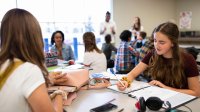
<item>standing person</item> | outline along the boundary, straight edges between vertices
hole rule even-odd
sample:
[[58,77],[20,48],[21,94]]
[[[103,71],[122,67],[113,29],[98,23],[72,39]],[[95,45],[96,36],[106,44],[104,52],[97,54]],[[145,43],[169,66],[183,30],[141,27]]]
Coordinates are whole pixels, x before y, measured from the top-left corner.
[[[61,31],[55,31],[52,35],[51,40],[51,44],[53,45],[51,49],[51,52],[56,52],[58,54],[58,58],[62,60],[69,61],[70,61],[71,64],[73,64],[75,59],[74,56],[73,50],[72,50],[71,46],[64,43],[64,38],[65,40],[64,35],[65,34]],[[54,44],[55,42],[55,46]]]
[[106,57],[107,61],[107,68],[111,68],[114,67],[114,61],[112,58],[111,60],[112,52],[116,52],[115,53],[117,52],[117,48],[111,44],[111,35],[109,34],[108,33],[105,37],[105,42],[107,43],[103,43],[102,47],[102,51],[103,51]]
[[103,52],[97,47],[94,33],[90,32],[87,32],[83,34],[83,41],[85,48],[84,59],[83,64],[88,67],[92,68],[94,70],[89,71],[90,73],[90,74],[103,72],[106,71],[106,65],[107,67],[106,58]]
[[[100,24],[100,35],[102,35],[102,37],[104,37],[108,34],[110,34],[112,38],[111,40],[113,40],[111,42],[114,46],[115,42],[115,38],[116,30],[116,26],[115,22],[110,20],[111,18],[111,14],[108,10],[106,13],[105,21]],[[105,41],[103,39],[101,40]]]
[[0,104],[0,112],[32,112],[30,111],[38,112],[55,112],[56,109],[58,112],[62,112],[62,95],[60,94],[56,95],[55,102],[57,101],[55,110],[54,108],[47,92],[46,86],[48,81],[48,72],[46,68],[44,63],[45,61],[43,49],[44,47],[41,29],[38,22],[34,16],[26,10],[22,9],[15,8],[8,11],[4,16],[2,20],[0,32],[1,49],[0,56],[0,99],[1,97]]
[[118,74],[125,74],[129,72],[134,68],[135,64],[135,56],[139,56],[138,55],[137,51],[133,48],[132,44],[130,43],[132,34],[129,30],[124,30],[120,35],[121,42],[120,43],[119,48],[118,48],[116,57],[115,62],[115,67],[117,71]]
[[117,83],[118,89],[123,90],[127,87],[129,82],[133,81],[139,74],[148,68],[152,81],[148,82],[152,85],[158,86],[162,88],[168,89],[183,93],[188,94],[195,96],[200,96],[200,86],[198,77],[199,73],[197,68],[197,64],[195,60],[192,55],[185,52],[179,48],[178,42],[179,34],[179,30],[176,24],[168,22],[161,24],[155,29],[154,34],[154,44],[155,50],[152,50],[154,51],[148,53],[145,57],[132,71],[128,73],[127,80],[128,81],[122,81],[126,87],[124,87],[119,83]]
[[139,17],[134,17],[133,24],[133,25],[130,30],[132,33],[132,38],[133,36],[132,40],[133,42],[136,38],[137,40],[137,36],[141,30],[142,32],[143,30],[143,26],[141,25],[141,21]]

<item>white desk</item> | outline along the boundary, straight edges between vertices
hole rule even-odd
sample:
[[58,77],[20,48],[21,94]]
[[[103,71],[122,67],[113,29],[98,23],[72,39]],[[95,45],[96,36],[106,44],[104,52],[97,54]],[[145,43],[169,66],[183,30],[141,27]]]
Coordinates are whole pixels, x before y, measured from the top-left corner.
[[[116,112],[123,108],[124,108],[124,111],[122,112],[137,112],[137,109],[135,108],[135,104],[137,100],[133,98],[128,97],[128,95],[117,92],[107,89],[100,89],[98,90],[82,90],[78,92],[78,97],[73,101],[72,105],[68,106],[67,106],[64,108],[68,111],[66,112],[89,112],[90,109],[101,105],[114,98],[116,98],[116,100],[111,103],[118,105],[117,106],[119,107],[111,112]],[[199,112],[200,110],[200,98],[199,98],[185,105],[192,109],[193,112]],[[190,112],[189,111],[186,107],[183,106],[178,108],[179,109]]]

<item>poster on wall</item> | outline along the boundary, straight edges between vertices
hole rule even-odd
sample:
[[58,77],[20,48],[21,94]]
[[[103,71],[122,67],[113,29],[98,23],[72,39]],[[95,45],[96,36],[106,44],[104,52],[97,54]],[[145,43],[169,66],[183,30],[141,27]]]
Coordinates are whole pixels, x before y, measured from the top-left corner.
[[180,12],[180,28],[183,29],[190,29],[191,27],[192,13],[191,11],[182,11],[184,12]]

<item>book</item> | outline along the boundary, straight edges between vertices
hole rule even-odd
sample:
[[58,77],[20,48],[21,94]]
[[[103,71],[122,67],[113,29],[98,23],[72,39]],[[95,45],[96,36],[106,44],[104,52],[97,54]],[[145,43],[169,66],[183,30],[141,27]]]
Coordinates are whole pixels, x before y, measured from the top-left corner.
[[108,87],[107,88],[115,91],[127,94],[128,93],[139,90],[145,88],[150,87],[150,85],[148,83],[134,80],[129,88],[125,88],[127,89],[123,91],[121,91],[118,89],[116,84],[114,85],[112,85]]
[[127,94],[131,94],[129,95],[136,97],[138,99],[140,97],[144,97],[145,100],[149,98],[150,97],[158,97],[162,100],[165,101],[169,101],[171,105],[171,108],[175,108],[182,105],[183,104],[188,103],[188,102],[193,100],[197,98],[198,97],[182,93],[167,89],[162,88],[155,86],[149,86],[151,87],[141,89],[137,91],[133,91]]

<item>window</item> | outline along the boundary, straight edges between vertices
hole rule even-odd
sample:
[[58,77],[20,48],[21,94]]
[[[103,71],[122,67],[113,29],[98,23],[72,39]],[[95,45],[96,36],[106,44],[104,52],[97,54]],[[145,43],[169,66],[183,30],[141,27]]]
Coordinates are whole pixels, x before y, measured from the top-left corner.
[[[50,39],[53,32],[57,30],[62,30],[65,35],[65,43],[67,43],[73,45],[73,38],[77,38],[78,42],[78,46],[79,54],[82,55],[84,52],[82,37],[83,33],[87,31],[90,31],[94,32],[98,43],[101,44],[99,41],[100,39],[99,31],[100,31],[99,26],[101,22],[105,20],[105,15],[106,11],[110,11],[112,12],[111,6],[112,4],[112,0],[5,0],[4,4],[0,3],[0,10],[4,10],[0,14],[0,18],[2,18],[6,11],[12,8],[16,7],[21,8],[27,10],[33,14],[37,19],[40,23],[43,35],[43,38],[48,38],[49,45],[50,43]],[[82,58],[82,56],[79,56],[80,57]]]

